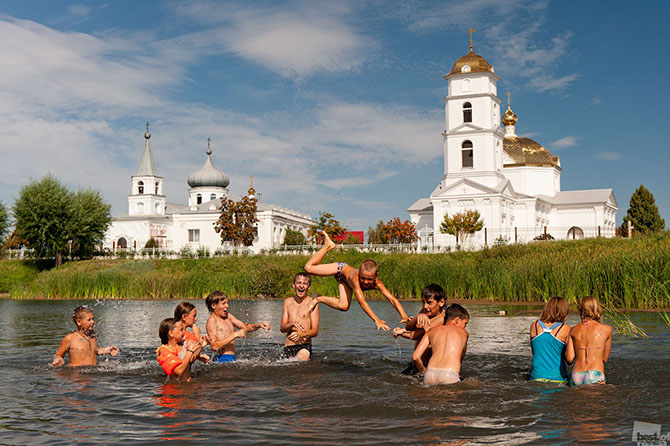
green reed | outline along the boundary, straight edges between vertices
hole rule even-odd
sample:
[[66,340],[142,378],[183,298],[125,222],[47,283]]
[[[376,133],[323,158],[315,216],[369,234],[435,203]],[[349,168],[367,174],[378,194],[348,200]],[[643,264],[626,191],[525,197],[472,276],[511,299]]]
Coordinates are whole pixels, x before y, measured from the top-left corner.
[[[379,276],[392,293],[402,298],[417,298],[424,285],[437,283],[444,287],[449,297],[510,301],[541,301],[553,295],[563,296],[574,305],[583,295],[593,295],[610,303],[613,308],[657,308],[660,294],[664,292],[667,301],[669,289],[658,284],[670,283],[670,232],[657,235],[630,239],[596,239],[560,242],[556,241],[494,247],[474,252],[460,252],[432,254],[410,253],[365,253],[343,249],[330,252],[323,262],[344,261],[356,267],[366,258],[373,258],[379,265]],[[67,263],[60,268],[31,273],[22,279],[9,278],[5,286],[13,297],[73,298],[201,298],[214,289],[221,289],[232,297],[285,296],[290,294],[292,276],[303,268],[308,255],[258,255],[254,256],[232,256],[202,259],[93,260]],[[337,295],[337,284],[333,278],[314,277],[312,291],[324,295]],[[0,272],[11,269],[6,263],[15,261],[0,261]],[[370,297],[381,297],[376,292]]]

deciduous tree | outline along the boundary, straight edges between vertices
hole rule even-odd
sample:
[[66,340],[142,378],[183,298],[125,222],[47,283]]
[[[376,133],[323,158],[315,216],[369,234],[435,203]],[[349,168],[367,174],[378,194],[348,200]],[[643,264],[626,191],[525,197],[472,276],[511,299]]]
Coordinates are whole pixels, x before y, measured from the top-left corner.
[[111,223],[111,206],[104,201],[98,192],[90,190],[81,190],[74,193],[50,174],[37,181],[33,181],[22,188],[14,205],[14,214],[16,221],[16,238],[24,242],[29,247],[35,250],[38,256],[55,256],[57,266],[61,266],[63,254],[68,252],[80,256],[90,255],[103,240],[105,232]]
[[0,200],[0,244],[4,244],[4,237],[8,230],[10,225],[9,216],[6,206]]
[[214,224],[215,231],[220,234],[222,243],[227,241],[235,245],[251,246],[255,237],[255,223],[259,221],[256,217],[257,203],[257,199],[244,196],[238,203],[226,197],[222,197],[221,213],[218,220]]
[[298,230],[293,230],[287,227],[282,244],[283,246],[290,245],[304,245],[306,242],[306,237],[302,232]]
[[383,226],[381,237],[383,242],[389,244],[412,243],[416,242],[419,239],[416,231],[416,225],[409,220],[401,221],[399,217],[394,217]]
[[630,201],[628,210],[623,220],[624,222],[623,226],[626,227],[629,220],[635,231],[641,234],[647,234],[662,231],[665,227],[665,221],[661,218],[653,194],[642,185],[632,194]]
[[320,231],[325,230],[331,238],[339,237],[343,235],[346,230],[334,216],[333,214],[322,212],[320,212],[319,221],[308,230],[308,238],[318,244],[323,244],[323,238],[320,233]]
[[375,228],[369,227],[367,232],[368,238],[368,244],[380,244],[384,243],[382,238],[383,228],[385,223],[381,219],[377,224]]
[[446,214],[440,226],[440,233],[455,235],[457,243],[465,243],[467,237],[482,229],[485,223],[480,218],[480,213],[476,210],[467,210],[461,213],[457,213],[450,217]]

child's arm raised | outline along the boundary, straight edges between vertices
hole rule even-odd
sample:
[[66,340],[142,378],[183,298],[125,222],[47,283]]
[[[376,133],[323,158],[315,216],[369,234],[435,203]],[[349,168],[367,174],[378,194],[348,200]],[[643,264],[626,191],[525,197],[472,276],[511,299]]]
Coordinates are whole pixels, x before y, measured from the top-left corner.
[[57,351],[54,355],[53,360],[51,364],[52,367],[60,367],[65,365],[65,361],[64,358],[65,354],[69,351],[70,347],[70,343],[72,335],[71,334],[65,336],[62,340],[60,345]]
[[412,358],[417,368],[420,373],[426,373],[426,368],[422,361],[422,357],[427,348],[430,346],[430,341],[429,337],[426,333],[421,339],[412,356]]
[[401,316],[401,323],[407,321],[408,317],[402,306],[398,300],[398,299],[394,297],[377,276],[375,286],[387,299]]
[[106,347],[97,349],[96,352],[97,355],[108,354],[112,356],[117,356],[120,351],[118,347],[114,346],[108,346]]
[[378,330],[381,328],[386,331],[390,331],[390,327],[383,320],[379,319],[376,315],[371,309],[365,298],[357,278],[354,282],[354,286],[353,291],[356,298],[359,304],[363,310],[374,322]]
[[261,323],[245,323],[241,321],[236,318],[231,314],[229,314],[229,317],[234,326],[241,329],[244,329],[246,333],[257,331],[260,327],[268,331],[270,330],[270,326],[269,322],[265,321]]

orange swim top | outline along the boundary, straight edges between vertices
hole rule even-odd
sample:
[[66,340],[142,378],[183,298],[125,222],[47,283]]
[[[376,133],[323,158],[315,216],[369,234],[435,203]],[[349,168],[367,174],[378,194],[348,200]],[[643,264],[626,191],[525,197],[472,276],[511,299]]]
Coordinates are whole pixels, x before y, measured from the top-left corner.
[[161,345],[156,351],[158,361],[161,366],[167,375],[173,375],[175,368],[182,364],[182,359],[179,358],[178,353],[173,351],[166,345]]
[[187,340],[199,342],[199,339],[192,333],[186,330],[185,329],[183,337],[185,341],[186,340]]

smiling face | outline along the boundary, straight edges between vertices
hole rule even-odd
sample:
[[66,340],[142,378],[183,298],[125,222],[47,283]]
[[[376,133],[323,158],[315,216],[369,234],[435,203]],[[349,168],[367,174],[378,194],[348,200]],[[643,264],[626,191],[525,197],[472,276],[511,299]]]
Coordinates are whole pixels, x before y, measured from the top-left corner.
[[359,282],[362,290],[369,290],[375,288],[377,275],[377,272],[367,271],[363,270],[359,270]]
[[229,298],[224,298],[216,303],[212,306],[213,310],[214,313],[218,316],[224,319],[228,317]]
[[429,296],[428,299],[423,300],[423,310],[429,317],[433,317],[439,314],[442,310],[445,304],[445,300],[436,300],[433,296]]
[[197,320],[197,309],[193,308],[190,312],[182,316],[182,321],[185,327],[192,327],[195,323]]
[[307,277],[299,276],[294,279],[293,288],[295,292],[297,298],[301,300],[306,297],[310,287],[310,281]]
[[85,332],[92,332],[94,327],[94,316],[92,312],[85,312],[80,315],[82,316],[75,320],[76,325],[79,330],[83,330]]
[[170,339],[174,340],[177,344],[179,344],[183,343],[184,328],[184,324],[180,321],[177,321],[174,326],[174,328],[169,331],[169,335]]

